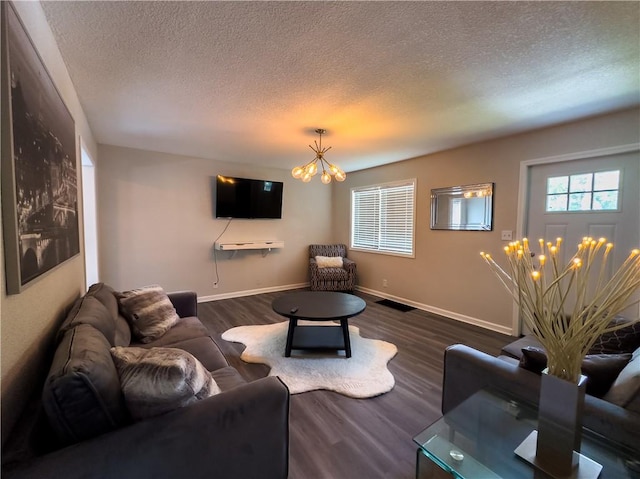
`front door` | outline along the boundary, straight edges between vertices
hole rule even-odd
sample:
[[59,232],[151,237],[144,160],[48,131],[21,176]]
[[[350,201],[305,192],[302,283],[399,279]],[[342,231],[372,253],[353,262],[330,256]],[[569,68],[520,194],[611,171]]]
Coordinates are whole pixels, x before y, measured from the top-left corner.
[[526,226],[526,234],[532,245],[540,238],[553,241],[558,237],[564,238],[565,262],[571,257],[584,236],[596,238],[604,237],[614,244],[613,267],[620,266],[631,250],[640,246],[640,152],[633,152],[610,156],[531,166],[529,173],[528,210]]
[[564,264],[569,261],[583,237],[588,236],[598,239],[602,237],[615,244],[609,266],[609,275],[625,260],[632,249],[640,247],[640,151],[616,154],[593,158],[534,165],[529,168],[529,177],[525,234],[529,239],[533,251],[537,253],[537,243],[539,238],[554,242],[558,236],[563,238],[560,261]]

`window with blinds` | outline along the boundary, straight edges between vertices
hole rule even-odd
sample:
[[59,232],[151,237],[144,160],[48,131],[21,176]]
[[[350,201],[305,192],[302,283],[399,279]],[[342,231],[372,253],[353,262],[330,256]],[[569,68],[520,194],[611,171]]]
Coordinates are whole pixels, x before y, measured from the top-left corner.
[[416,179],[351,189],[351,249],[410,256],[414,256],[415,193],[415,192]]

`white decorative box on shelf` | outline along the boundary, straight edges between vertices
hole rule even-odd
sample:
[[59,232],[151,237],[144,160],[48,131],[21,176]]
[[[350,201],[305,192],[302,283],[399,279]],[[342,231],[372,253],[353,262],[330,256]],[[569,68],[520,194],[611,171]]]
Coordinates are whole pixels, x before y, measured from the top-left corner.
[[266,255],[272,249],[280,249],[284,247],[284,242],[277,240],[269,240],[265,241],[259,241],[215,242],[215,250],[230,251],[236,252],[239,250],[264,250],[262,255]]

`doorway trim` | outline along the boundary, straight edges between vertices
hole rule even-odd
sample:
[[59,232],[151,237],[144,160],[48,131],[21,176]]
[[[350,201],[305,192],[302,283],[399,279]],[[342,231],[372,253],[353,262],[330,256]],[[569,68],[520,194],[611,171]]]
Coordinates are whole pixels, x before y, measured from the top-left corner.
[[[522,238],[524,233],[527,208],[528,188],[529,183],[528,181],[531,167],[538,165],[552,163],[556,163],[600,157],[608,156],[636,151],[640,151],[640,142],[622,145],[590,150],[528,160],[520,161],[517,209],[516,232],[516,238]],[[518,307],[514,303],[512,311],[512,336],[518,336],[521,334],[521,326]]]
[[91,284],[98,282],[99,274],[98,249],[97,224],[96,192],[95,169],[95,161],[81,137],[80,140],[80,147],[82,187],[82,229],[84,268],[84,280],[87,291]]

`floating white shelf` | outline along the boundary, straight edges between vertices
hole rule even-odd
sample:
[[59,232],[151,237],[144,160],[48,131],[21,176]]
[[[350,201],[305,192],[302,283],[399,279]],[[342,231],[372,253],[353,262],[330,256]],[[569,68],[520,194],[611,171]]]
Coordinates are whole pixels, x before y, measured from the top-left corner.
[[279,249],[284,248],[284,242],[277,240],[271,240],[267,241],[249,241],[227,242],[215,242],[214,246],[216,250],[229,251],[233,251],[235,256],[238,250],[263,250],[263,256],[265,256],[273,249]]

